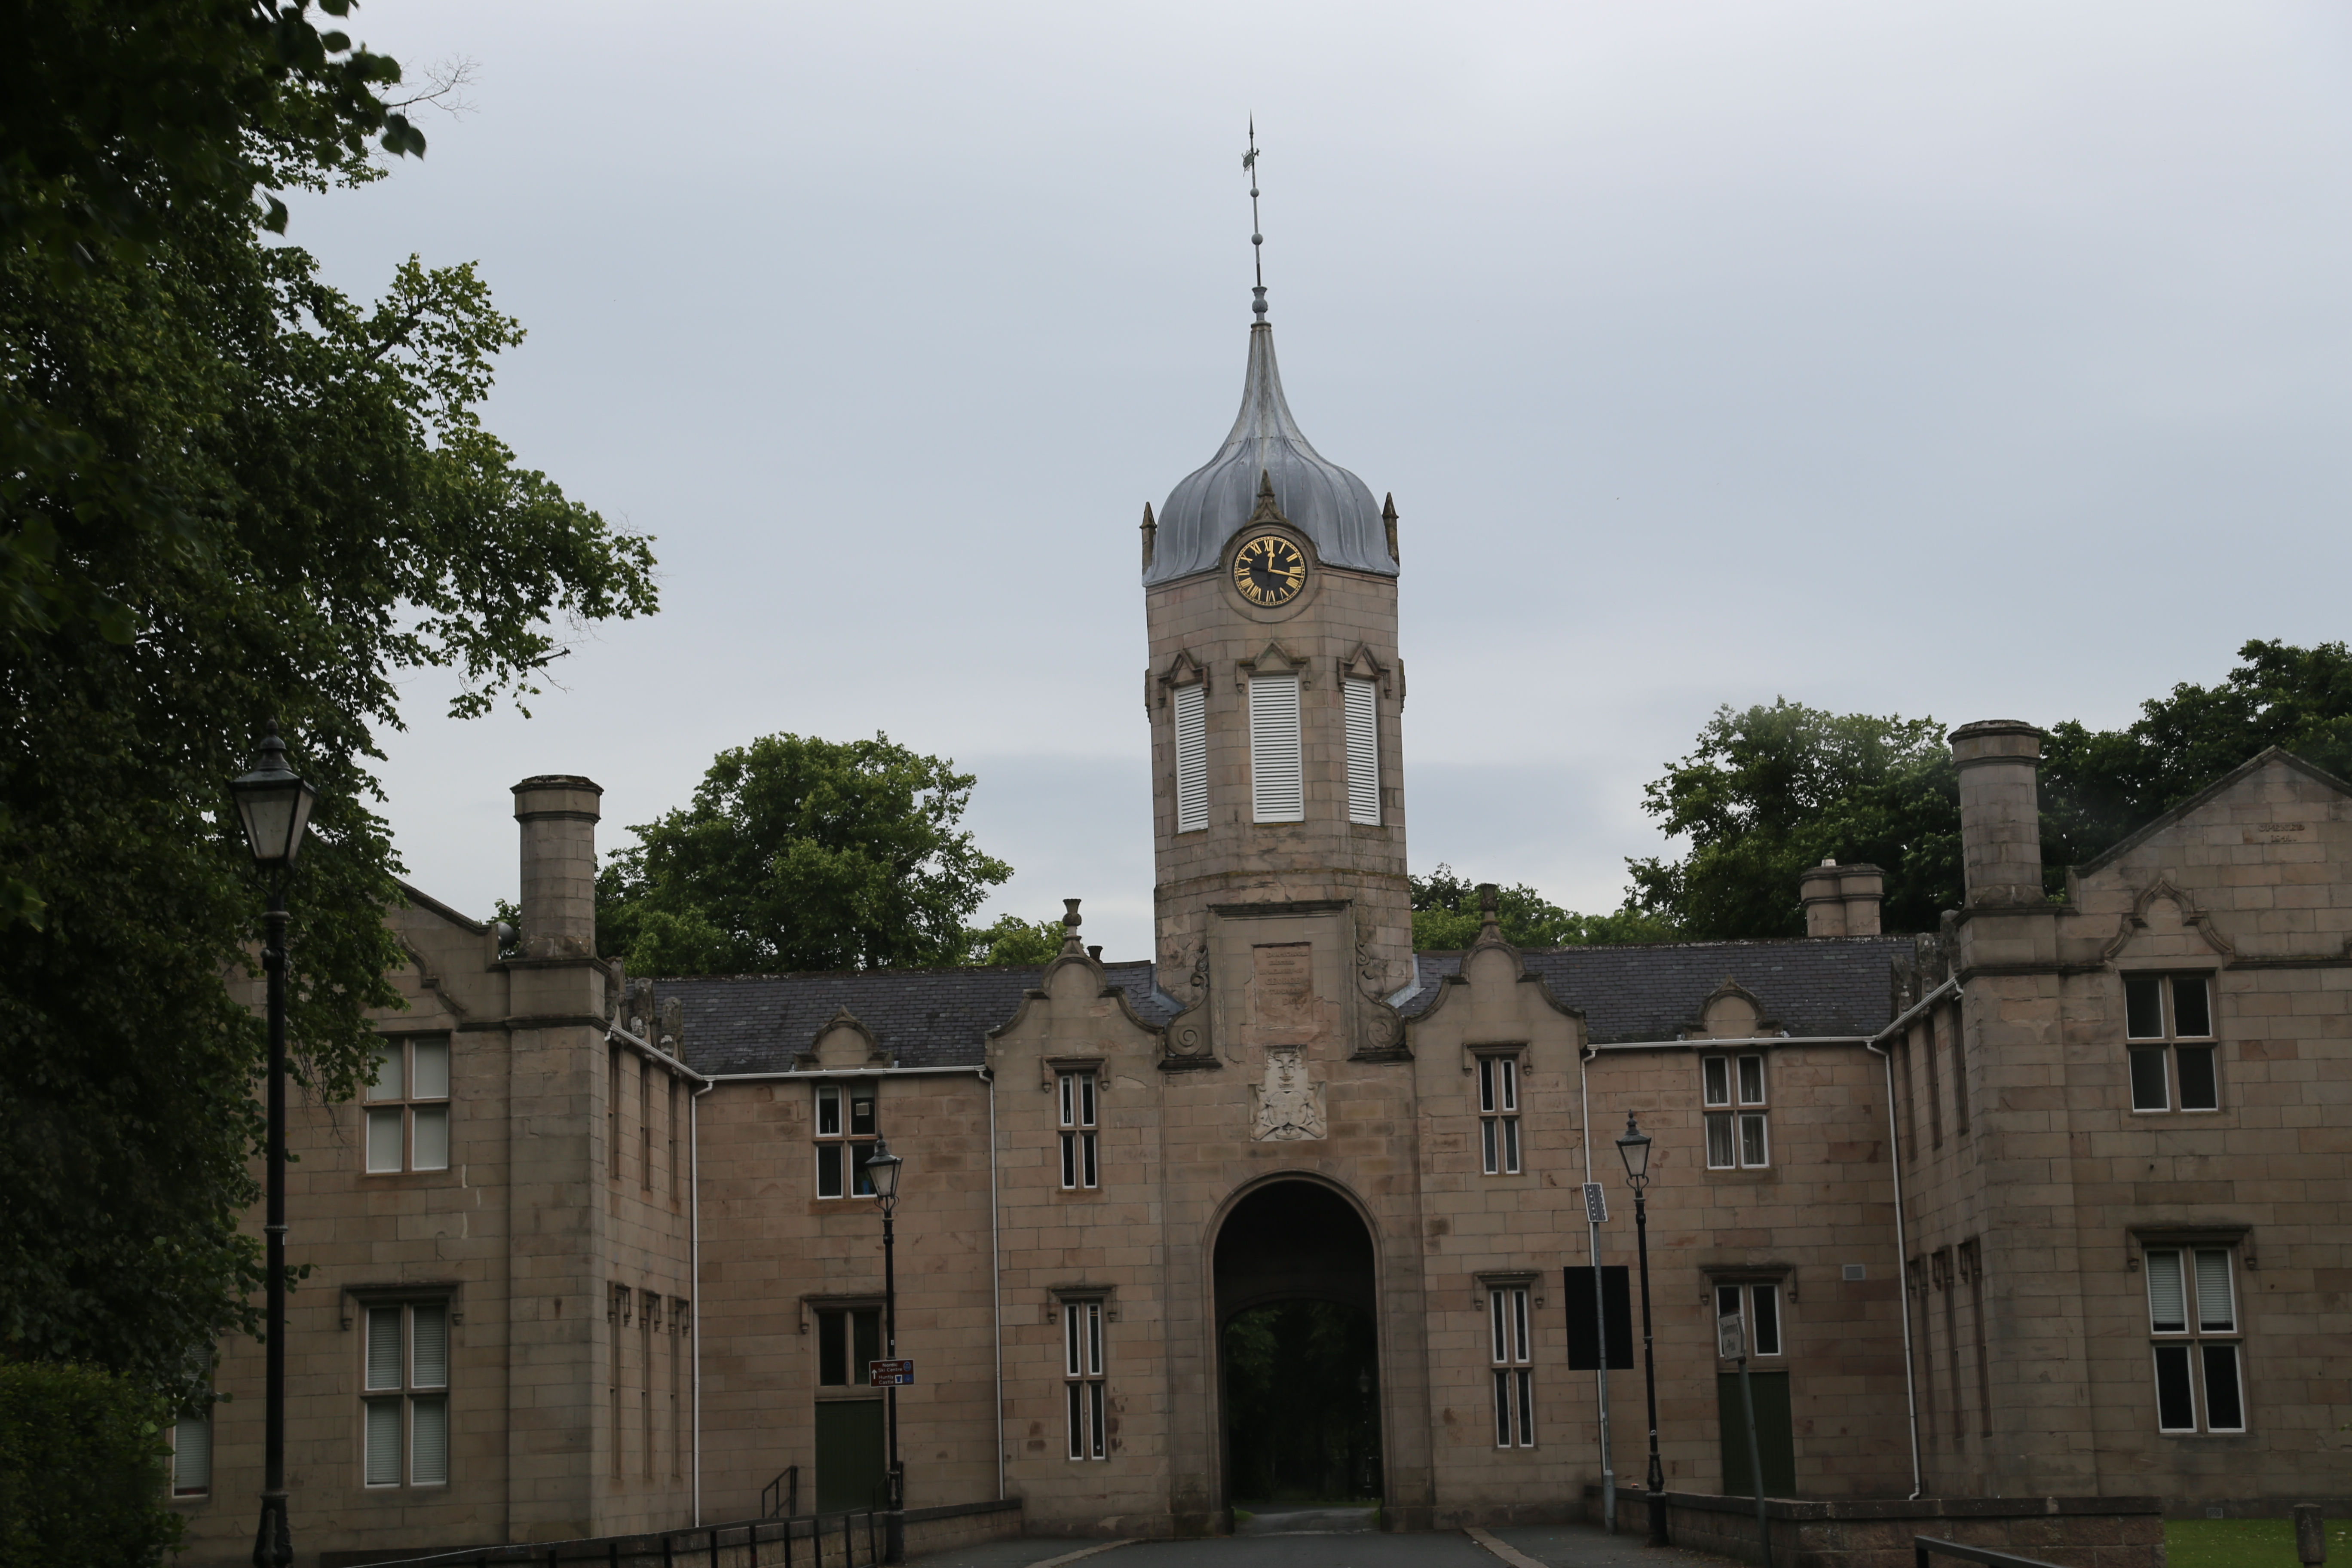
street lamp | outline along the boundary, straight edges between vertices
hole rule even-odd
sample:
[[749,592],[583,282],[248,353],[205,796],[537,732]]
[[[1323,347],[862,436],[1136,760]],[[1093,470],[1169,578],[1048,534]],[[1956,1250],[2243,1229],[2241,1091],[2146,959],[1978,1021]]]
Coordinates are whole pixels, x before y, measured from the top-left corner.
[[[885,1358],[897,1362],[895,1330],[895,1256],[894,1216],[904,1159],[889,1152],[886,1137],[877,1137],[865,1166],[884,1216],[883,1237],[885,1255]],[[897,1405],[898,1380],[896,1367],[886,1390],[887,1447],[886,1484],[888,1512],[886,1526],[886,1563],[904,1563],[904,1476],[898,1452]]]
[[1663,1472],[1658,1446],[1658,1426],[1649,1271],[1647,1259],[1645,1197],[1652,1139],[1639,1130],[1633,1113],[1628,1112],[1626,1133],[1616,1140],[1634,1194],[1638,1255],[1642,1293],[1643,1351],[1649,1434],[1649,1448],[1646,1492],[1650,1546],[1667,1545],[1666,1511],[1663,1495]]
[[266,1184],[266,1327],[265,1470],[261,1513],[252,1556],[255,1568],[289,1568],[293,1560],[284,1471],[286,1237],[285,1184],[286,1146],[286,875],[298,856],[318,791],[287,765],[284,744],[273,721],[257,752],[251,771],[231,781],[228,786],[255,862],[271,876],[263,961],[266,976],[268,1059]]

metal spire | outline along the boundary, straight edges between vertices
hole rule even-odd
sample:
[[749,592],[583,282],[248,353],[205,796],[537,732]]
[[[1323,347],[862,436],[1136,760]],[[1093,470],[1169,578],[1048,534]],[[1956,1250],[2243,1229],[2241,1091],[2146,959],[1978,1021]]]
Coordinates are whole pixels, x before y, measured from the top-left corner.
[[1259,153],[1255,142],[1254,112],[1249,119],[1249,145],[1243,160],[1243,166],[1250,176],[1251,188],[1255,281],[1253,312],[1261,325],[1267,316],[1266,290],[1263,281],[1262,247],[1263,236],[1260,230],[1258,206],[1259,192],[1255,172]]

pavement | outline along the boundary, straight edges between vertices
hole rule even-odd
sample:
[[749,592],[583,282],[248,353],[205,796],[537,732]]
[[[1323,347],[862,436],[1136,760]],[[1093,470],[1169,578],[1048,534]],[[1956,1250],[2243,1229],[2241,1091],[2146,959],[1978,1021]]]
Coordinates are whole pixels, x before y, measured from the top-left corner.
[[912,1568],[1056,1568],[1066,1563],[1085,1568],[1525,1568],[1529,1561],[1542,1568],[1727,1568],[1722,1560],[1671,1548],[1649,1550],[1638,1527],[1612,1537],[1599,1528],[1578,1525],[1504,1528],[1481,1532],[1505,1550],[1494,1551],[1465,1531],[1392,1534],[1368,1529],[1370,1509],[1281,1509],[1261,1504],[1249,1525],[1282,1526],[1224,1538],[1194,1541],[1114,1542],[1035,1539],[992,1542],[915,1560]]

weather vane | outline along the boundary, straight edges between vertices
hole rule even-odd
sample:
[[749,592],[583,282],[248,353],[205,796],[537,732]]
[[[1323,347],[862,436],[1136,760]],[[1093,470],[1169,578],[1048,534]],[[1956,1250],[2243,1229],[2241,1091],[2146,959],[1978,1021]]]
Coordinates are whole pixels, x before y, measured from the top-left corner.
[[1255,285],[1253,311],[1262,323],[1267,313],[1262,258],[1263,235],[1260,231],[1258,200],[1260,195],[1255,170],[1260,153],[1255,143],[1254,113],[1249,120],[1249,144],[1243,160],[1243,166],[1250,178],[1250,195],[1252,203]]

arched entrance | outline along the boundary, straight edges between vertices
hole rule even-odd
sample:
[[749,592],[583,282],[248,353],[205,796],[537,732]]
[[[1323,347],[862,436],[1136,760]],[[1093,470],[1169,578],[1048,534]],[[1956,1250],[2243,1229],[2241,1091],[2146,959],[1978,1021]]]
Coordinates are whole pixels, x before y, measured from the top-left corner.
[[1218,1232],[1213,1258],[1224,1414],[1225,1500],[1245,1510],[1251,1501],[1303,1504],[1378,1500],[1382,1490],[1375,1268],[1373,1240],[1355,1207],[1331,1186],[1291,1178],[1262,1185],[1235,1205]]

